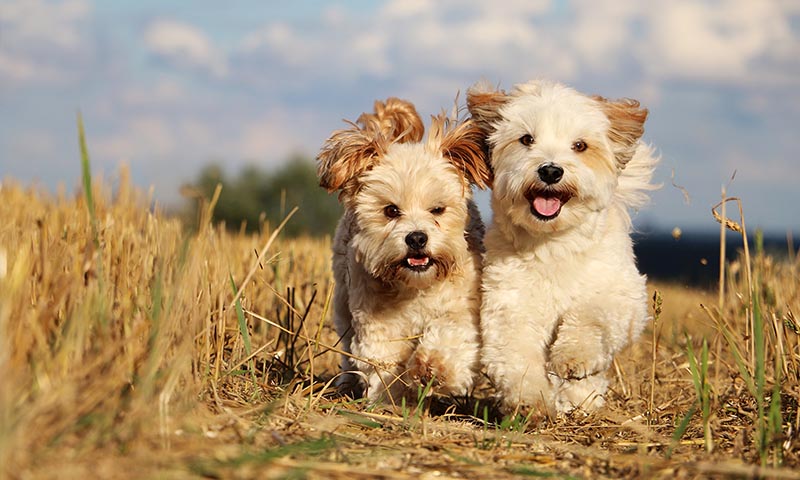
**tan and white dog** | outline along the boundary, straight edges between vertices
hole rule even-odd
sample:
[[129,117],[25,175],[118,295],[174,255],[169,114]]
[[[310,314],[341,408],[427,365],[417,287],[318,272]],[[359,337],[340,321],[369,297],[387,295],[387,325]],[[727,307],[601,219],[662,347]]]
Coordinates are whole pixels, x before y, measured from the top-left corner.
[[472,118],[485,130],[493,173],[492,198],[493,221],[486,234],[486,255],[483,272],[481,321],[483,341],[482,358],[498,390],[506,413],[534,408],[540,413],[566,412],[578,407],[588,411],[603,404],[608,385],[605,374],[615,354],[639,335],[647,321],[645,277],[637,271],[630,235],[631,220],[627,209],[645,204],[656,159],[651,148],[640,141],[648,111],[633,100],[610,101],[598,96],[587,96],[556,82],[533,81],[516,86],[509,94],[480,84],[469,89],[467,102]]
[[356,394],[365,386],[367,398],[395,403],[404,396],[416,396],[418,388],[433,380],[434,390],[442,394],[464,395],[471,389],[479,364],[479,285],[484,227],[471,197],[471,185],[486,186],[489,176],[482,147],[484,134],[474,123],[449,120],[443,115],[433,117],[427,139],[423,141],[424,126],[412,103],[390,97],[386,102],[375,102],[375,112],[363,114],[350,128],[334,132],[318,154],[320,185],[330,191],[338,191],[345,211],[336,231],[333,247],[334,295],[334,321],[344,352],[339,383],[344,389],[353,388]]

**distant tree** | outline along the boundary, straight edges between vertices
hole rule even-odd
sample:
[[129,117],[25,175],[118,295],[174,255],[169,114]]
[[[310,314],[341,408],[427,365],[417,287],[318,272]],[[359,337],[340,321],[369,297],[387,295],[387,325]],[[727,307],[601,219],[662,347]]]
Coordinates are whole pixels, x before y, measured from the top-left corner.
[[207,199],[211,198],[218,184],[222,184],[222,190],[213,215],[213,221],[224,222],[228,228],[238,230],[245,221],[247,231],[256,231],[262,226],[262,222],[268,222],[270,228],[276,227],[293,207],[300,207],[285,228],[284,233],[290,236],[307,235],[318,236],[332,234],[342,211],[335,195],[331,195],[319,186],[315,164],[307,158],[295,156],[277,170],[269,172],[253,165],[243,168],[235,178],[228,178],[222,168],[215,164],[204,167],[199,174],[193,186],[195,191]]

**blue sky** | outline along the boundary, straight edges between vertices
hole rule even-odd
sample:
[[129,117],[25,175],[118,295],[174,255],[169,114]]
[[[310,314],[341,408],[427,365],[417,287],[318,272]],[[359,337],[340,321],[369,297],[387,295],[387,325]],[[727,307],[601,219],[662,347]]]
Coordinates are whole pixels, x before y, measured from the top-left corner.
[[[636,223],[670,229],[716,229],[709,208],[718,201],[722,185],[743,200],[747,223],[774,233],[800,230],[800,163],[795,145],[800,129],[800,3],[793,0],[678,0],[510,1],[506,2],[409,0],[325,2],[177,1],[4,0],[0,5],[0,177],[51,188],[61,183],[71,190],[80,183],[75,111],[83,111],[95,171],[113,180],[120,162],[129,164],[135,183],[153,190],[162,203],[179,203],[178,185],[194,179],[201,166],[216,160],[233,173],[249,162],[271,169],[298,153],[313,157],[329,133],[369,108],[377,97],[398,96],[412,100],[425,117],[452,106],[457,93],[484,78],[505,88],[537,77],[556,79],[589,93],[638,99],[651,110],[644,139],[655,145],[663,158],[656,179],[664,184],[647,209],[639,213]],[[690,193],[689,204],[673,181]],[[485,210],[486,194],[479,198]]]

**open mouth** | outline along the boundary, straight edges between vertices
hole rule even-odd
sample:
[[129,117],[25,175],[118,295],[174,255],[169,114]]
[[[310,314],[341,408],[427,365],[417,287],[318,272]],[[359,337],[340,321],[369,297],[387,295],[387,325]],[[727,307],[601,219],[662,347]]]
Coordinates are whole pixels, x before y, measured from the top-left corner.
[[423,272],[429,269],[433,265],[432,259],[428,256],[422,253],[412,253],[403,260],[402,266],[416,272]]
[[532,188],[526,193],[525,197],[529,201],[531,213],[537,218],[543,221],[553,220],[559,215],[564,204],[568,202],[572,195],[566,192],[560,192],[552,190],[541,190]]

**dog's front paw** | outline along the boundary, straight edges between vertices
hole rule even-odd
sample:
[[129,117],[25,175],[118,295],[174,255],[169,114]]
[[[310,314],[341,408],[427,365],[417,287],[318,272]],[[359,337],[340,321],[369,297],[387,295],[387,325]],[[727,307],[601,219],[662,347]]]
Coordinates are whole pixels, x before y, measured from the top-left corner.
[[466,395],[474,385],[474,370],[471,363],[467,361],[458,364],[461,359],[446,355],[437,350],[423,348],[416,351],[407,363],[407,375],[412,383],[424,388],[430,385],[437,394],[461,396]]
[[349,397],[353,399],[357,399],[363,397],[366,389],[366,384],[363,378],[352,372],[342,372],[336,380],[336,387],[339,395]]
[[437,388],[448,383],[451,376],[449,371],[442,359],[436,352],[417,351],[408,362],[408,375],[414,383],[424,388],[430,384],[433,388]]
[[581,343],[577,342],[556,342],[551,349],[549,362],[547,368],[548,372],[552,373],[563,379],[570,380],[579,380],[603,371],[610,365],[611,356],[601,344],[596,342]]

